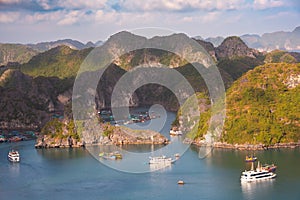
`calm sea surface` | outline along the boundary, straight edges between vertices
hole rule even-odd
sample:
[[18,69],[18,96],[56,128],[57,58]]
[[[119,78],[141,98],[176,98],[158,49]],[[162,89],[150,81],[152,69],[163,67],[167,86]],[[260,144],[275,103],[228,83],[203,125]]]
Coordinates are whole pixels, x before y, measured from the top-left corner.
[[[97,199],[101,200],[120,199],[136,200],[157,199],[230,199],[234,200],[247,199],[300,199],[300,148],[262,151],[254,153],[262,163],[274,163],[278,166],[277,171],[278,176],[275,180],[262,182],[241,184],[239,179],[242,171],[246,168],[250,168],[249,164],[244,162],[245,155],[253,152],[214,149],[205,159],[199,159],[199,152],[204,151],[194,147],[189,148],[183,156],[172,166],[156,172],[135,174],[116,171],[102,164],[97,160],[85,149],[34,149],[34,140],[16,143],[0,143],[0,200],[37,199],[58,199],[69,200]],[[21,163],[10,163],[7,159],[7,154],[10,148],[17,148],[21,155]],[[183,180],[187,183],[182,186],[176,184],[178,180]],[[170,114],[170,122],[175,115]],[[150,148],[145,145],[145,149]]]

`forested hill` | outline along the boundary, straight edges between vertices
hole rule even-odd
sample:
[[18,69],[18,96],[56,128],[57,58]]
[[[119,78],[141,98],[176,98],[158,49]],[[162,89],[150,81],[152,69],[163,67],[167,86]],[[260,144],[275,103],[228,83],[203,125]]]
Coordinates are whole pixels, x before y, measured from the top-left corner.
[[[220,134],[219,141],[231,144],[256,144],[271,145],[281,143],[298,142],[300,139],[300,108],[299,104],[300,100],[300,63],[268,63],[263,65],[255,67],[254,69],[249,71],[234,82],[230,88],[226,92],[226,115],[224,128]],[[207,109],[201,113],[201,120],[199,124],[199,128],[196,134],[196,140],[203,140],[208,130],[208,125],[210,117],[210,110]]]

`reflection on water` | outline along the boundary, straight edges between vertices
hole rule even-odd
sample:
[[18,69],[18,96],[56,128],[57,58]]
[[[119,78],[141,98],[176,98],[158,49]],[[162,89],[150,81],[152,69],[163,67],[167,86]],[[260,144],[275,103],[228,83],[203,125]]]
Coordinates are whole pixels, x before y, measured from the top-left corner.
[[165,146],[166,145],[162,145],[146,144],[142,144],[144,145],[138,144],[131,144],[129,145],[123,145],[119,148],[121,148],[126,151],[131,152],[143,153],[148,152],[152,152],[157,150]]
[[212,147],[206,146],[208,147],[199,147],[198,151],[198,155],[199,159],[203,159],[211,157],[213,149],[213,147]]
[[9,172],[11,176],[11,177],[15,178],[19,177],[20,171],[20,163],[10,163],[9,166]]
[[[175,154],[166,154],[163,152],[161,152],[159,148],[156,148],[157,145],[127,145],[125,147],[133,151],[127,151],[123,149],[124,145],[120,148],[119,146],[111,145],[96,145],[92,146],[87,146],[88,151],[99,161],[104,164],[116,169],[126,172],[136,172],[136,173],[153,171],[170,169],[172,164],[164,164],[166,163],[159,164],[149,165],[149,157],[160,156],[164,155],[173,159],[175,159]],[[120,153],[122,157],[121,159],[117,159],[108,155],[113,155],[117,152]],[[138,152],[140,153],[133,153]]]
[[[251,152],[215,148],[210,156],[205,159],[198,159],[198,151],[199,147],[193,146],[172,165],[148,174],[131,174],[121,173],[104,166],[93,159],[85,149],[34,149],[34,141],[25,141],[18,144],[21,157],[21,163],[10,163],[7,159],[7,153],[11,148],[11,144],[5,143],[0,144],[0,200],[19,200],[44,198],[72,200],[93,199],[118,199],[122,200],[129,199],[136,200],[145,199],[186,199],[190,200],[207,199],[217,200],[222,199],[245,200],[268,199],[277,200],[288,199],[300,199],[300,169],[300,148],[262,151],[254,152],[262,163],[273,163],[278,166],[277,173],[278,177],[274,180],[241,184],[240,180],[241,172],[248,168],[248,164],[244,160],[246,155],[253,153]],[[123,160],[106,160],[115,167],[124,163],[123,169],[137,169],[141,168],[145,171],[155,170],[157,166],[149,166],[149,157],[131,157],[125,153]],[[187,183],[183,187],[177,185],[178,180],[183,180]],[[161,152],[153,152],[154,156],[161,155]],[[94,148],[99,152],[99,145]],[[174,157],[173,154],[167,156]]]
[[[150,120],[154,122],[153,123],[157,120],[162,120],[162,116],[166,115],[167,117],[164,123],[164,125],[160,131],[161,134],[170,139],[170,143],[167,145],[140,144],[138,145],[124,145],[120,146],[114,145],[109,145],[87,146],[86,148],[91,154],[95,158],[102,163],[114,169],[126,172],[136,173],[140,173],[153,171],[156,169],[168,168],[168,166],[153,166],[150,170],[149,163],[149,157],[162,156],[170,157],[175,160],[175,154],[183,155],[186,150],[188,149],[189,145],[182,143],[184,137],[180,136],[170,137],[169,132],[170,132],[171,124],[174,120],[176,116],[175,113],[169,112],[165,113],[160,113],[160,118]],[[144,123],[136,123],[133,125],[141,125],[138,129],[142,129],[150,123],[150,121]],[[116,151],[122,155],[122,159],[114,159],[114,153]],[[152,130],[156,130],[155,127],[148,128]],[[132,128],[133,124],[126,125]]]
[[170,171],[172,167],[172,164],[170,163],[157,163],[155,164],[149,164],[150,168],[150,171],[153,171],[151,172],[159,170],[164,171]]
[[36,149],[37,153],[47,159],[52,160],[63,160],[75,158],[83,157],[88,155],[88,153],[82,149],[80,148],[52,148],[48,149]]
[[261,194],[263,196],[264,193],[266,193],[265,195],[271,194],[270,193],[270,191],[272,191],[274,185],[275,179],[268,179],[270,180],[266,180],[255,182],[241,182],[242,194],[243,192],[244,199],[250,200],[255,199],[257,198],[257,194]]

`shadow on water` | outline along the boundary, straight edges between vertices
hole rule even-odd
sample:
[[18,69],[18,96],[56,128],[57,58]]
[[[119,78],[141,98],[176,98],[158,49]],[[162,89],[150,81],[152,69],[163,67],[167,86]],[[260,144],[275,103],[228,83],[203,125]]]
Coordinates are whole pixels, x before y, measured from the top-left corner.
[[122,149],[126,151],[133,152],[141,153],[148,152],[152,152],[157,150],[165,146],[166,145],[157,145],[149,144],[137,145],[131,144],[133,145],[122,145]]
[[89,153],[83,148],[53,148],[49,149],[36,149],[37,153],[44,158],[50,160],[61,160],[72,159],[76,158],[85,157],[89,155]]

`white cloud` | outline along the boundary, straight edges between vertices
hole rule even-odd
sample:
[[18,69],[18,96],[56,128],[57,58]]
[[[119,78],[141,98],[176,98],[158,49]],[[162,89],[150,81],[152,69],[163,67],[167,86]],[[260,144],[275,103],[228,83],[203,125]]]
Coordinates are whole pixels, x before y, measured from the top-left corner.
[[115,23],[119,20],[121,15],[123,14],[119,13],[118,13],[114,11],[108,12],[104,12],[103,10],[100,10],[96,11],[94,15],[94,19],[97,24],[110,23]]
[[22,1],[20,0],[0,0],[0,4],[12,4],[19,3]]
[[201,21],[204,23],[209,23],[218,19],[221,13],[219,12],[210,12],[205,15],[202,16],[204,17],[201,17]]
[[266,16],[265,19],[269,20],[273,20],[283,18],[283,17],[286,18],[294,18],[299,17],[299,14],[290,12],[278,12],[278,13]]
[[159,14],[155,15],[155,17],[152,13],[146,12],[140,13],[122,12],[118,12],[114,11],[106,12],[102,10],[98,10],[94,15],[94,19],[96,24],[103,24],[123,26],[134,26],[135,28],[138,26],[146,26],[152,22],[158,20],[158,18],[162,18],[163,17]]
[[24,22],[31,24],[32,24],[43,21],[55,21],[61,19],[64,15],[65,13],[62,11],[56,11],[54,12],[38,13],[28,14],[23,18]]
[[218,11],[211,11],[213,12],[209,12],[195,15],[191,16],[186,16],[184,17],[179,21],[183,22],[192,23],[196,23],[207,24],[217,20],[220,20],[220,15],[221,17],[222,12]]
[[0,13],[0,23],[11,23],[17,21],[19,19],[20,15],[18,12],[4,12]]
[[185,22],[191,22],[195,19],[194,18],[190,16],[186,17],[188,16],[184,17],[183,17],[182,21]]
[[172,11],[205,10],[228,10],[237,9],[243,6],[244,0],[227,0],[229,1],[221,0],[153,0],[143,1],[129,0],[125,0],[120,2],[120,6],[126,10],[133,11],[161,11],[163,10],[168,11]]
[[279,7],[284,5],[284,1],[283,3],[281,0],[254,0],[253,5],[254,9],[262,10],[265,9],[270,8]]
[[83,16],[84,18],[84,13],[79,12],[81,11],[75,10],[73,11],[71,11],[65,15],[63,19],[59,20],[57,24],[60,25],[71,25],[77,23],[80,19],[81,21]]
[[87,9],[85,8],[92,9],[97,9],[104,8],[107,1],[108,0],[75,0],[77,1],[71,0],[59,0],[58,4],[57,5],[62,7],[66,9]]

